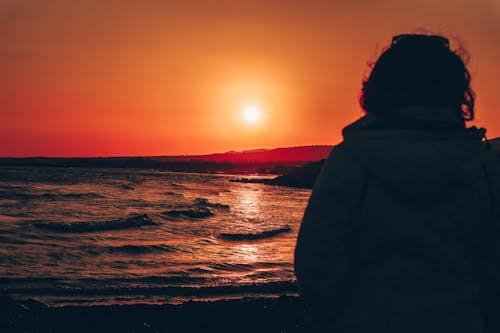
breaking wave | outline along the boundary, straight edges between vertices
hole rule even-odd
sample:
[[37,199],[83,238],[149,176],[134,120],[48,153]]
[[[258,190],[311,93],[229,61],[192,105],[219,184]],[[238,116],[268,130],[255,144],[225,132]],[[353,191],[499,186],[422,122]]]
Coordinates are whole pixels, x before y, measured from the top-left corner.
[[[33,290],[32,288],[16,285],[11,283],[18,282],[13,279],[1,279],[0,284],[8,283],[12,285],[3,287],[6,292],[20,294],[53,295],[128,295],[132,294],[151,295],[187,296],[190,295],[219,295],[217,296],[245,293],[272,293],[297,292],[298,288],[295,281],[281,281],[265,283],[254,283],[235,285],[209,286],[182,286],[164,285],[160,286],[157,281],[151,285],[144,285],[146,281],[151,283],[151,279],[144,281],[135,281],[135,284],[128,280],[126,285],[122,285],[117,281],[110,281],[104,282],[102,286],[90,287],[85,288],[77,287],[70,287],[64,288],[44,286]],[[166,278],[160,278],[161,284],[165,283]],[[170,282],[171,278],[166,280]]]
[[22,193],[14,191],[2,190],[4,191],[0,191],[0,199],[23,200],[45,200],[52,201],[68,199],[100,199],[105,197],[99,194],[95,193],[42,193],[38,194],[26,193]]
[[90,222],[72,222],[66,223],[44,222],[34,222],[33,226],[43,229],[56,232],[81,233],[88,232],[92,232],[127,229],[128,228],[133,228],[151,225],[159,225],[160,223],[154,220],[146,214],[134,214],[123,218],[108,221]]
[[214,215],[214,213],[211,209],[229,210],[229,205],[219,203],[215,203],[209,202],[209,200],[205,198],[196,198],[193,204],[192,204],[187,208],[170,210],[162,213],[162,215],[169,217],[174,217],[178,218],[181,217],[193,218],[197,219],[209,217]]
[[261,231],[257,232],[241,233],[220,233],[220,237],[227,240],[255,240],[272,237],[279,234],[289,232],[291,231],[291,227],[287,225],[279,228]]
[[196,218],[196,219],[209,217],[214,215],[214,214],[210,209],[203,207],[199,208],[195,208],[176,210],[170,210],[162,213],[162,215],[164,215],[170,217],[179,217]]
[[230,208],[229,205],[219,203],[215,203],[209,202],[209,200],[205,198],[197,198],[196,197],[195,202],[192,206],[193,207],[202,207],[209,208],[224,209],[228,209]]
[[178,247],[171,245],[164,244],[144,245],[136,245],[126,244],[128,245],[116,246],[111,246],[106,248],[106,251],[110,253],[138,254],[159,253],[172,252],[176,252],[180,250]]

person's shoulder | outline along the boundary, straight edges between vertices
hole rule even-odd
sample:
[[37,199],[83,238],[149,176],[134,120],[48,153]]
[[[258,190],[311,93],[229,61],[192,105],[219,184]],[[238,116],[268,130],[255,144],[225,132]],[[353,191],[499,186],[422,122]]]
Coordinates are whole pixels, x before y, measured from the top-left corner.
[[358,177],[360,173],[363,173],[363,169],[358,161],[353,154],[350,145],[344,141],[334,146],[324,164],[320,174],[322,179],[327,183],[326,179],[336,179],[336,181],[344,181],[349,182]]
[[491,170],[496,173],[500,174],[500,154],[492,150],[490,146],[485,146],[483,150],[482,158],[484,165],[487,169]]
[[342,141],[336,145],[334,145],[330,152],[328,157],[328,161],[337,161],[337,163],[344,162],[346,162],[355,163],[356,161],[353,154],[353,148],[351,144],[347,141],[344,140]]
[[325,162],[316,180],[313,190],[313,194],[317,199],[318,196],[334,197],[348,208],[359,196],[359,192],[368,175],[366,171],[352,154],[350,146],[344,142],[333,147],[328,158]]

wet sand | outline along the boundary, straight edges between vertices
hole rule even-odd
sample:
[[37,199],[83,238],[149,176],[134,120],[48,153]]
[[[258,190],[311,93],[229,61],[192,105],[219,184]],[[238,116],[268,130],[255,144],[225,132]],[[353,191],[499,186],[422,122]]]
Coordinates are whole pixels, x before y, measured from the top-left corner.
[[252,332],[301,333],[310,332],[301,300],[295,296],[282,296],[278,298],[246,298],[234,300],[204,301],[192,301],[177,305],[166,304],[160,305],[131,305],[50,307],[34,300],[19,302],[3,296],[0,302],[0,331],[5,332],[222,332]]

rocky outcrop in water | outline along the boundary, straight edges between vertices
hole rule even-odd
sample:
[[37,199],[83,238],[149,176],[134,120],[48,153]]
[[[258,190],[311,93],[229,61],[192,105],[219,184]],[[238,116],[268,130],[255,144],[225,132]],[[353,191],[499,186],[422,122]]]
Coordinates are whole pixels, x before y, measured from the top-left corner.
[[299,168],[294,171],[277,177],[272,179],[266,179],[244,178],[232,179],[231,182],[254,183],[258,183],[272,185],[292,187],[311,189],[313,188],[316,179],[322,167],[325,160],[321,160],[321,161],[309,163]]

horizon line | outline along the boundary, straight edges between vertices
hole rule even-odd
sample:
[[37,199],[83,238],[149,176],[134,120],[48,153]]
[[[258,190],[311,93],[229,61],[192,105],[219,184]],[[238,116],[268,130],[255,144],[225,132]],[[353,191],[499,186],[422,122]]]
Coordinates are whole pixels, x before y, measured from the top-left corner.
[[336,144],[313,144],[309,145],[287,146],[283,147],[263,148],[259,148],[240,150],[232,150],[221,152],[216,152],[201,154],[190,154],[168,155],[116,155],[104,156],[100,155],[90,156],[49,156],[37,155],[15,156],[0,156],[0,159],[20,159],[37,158],[54,159],[58,158],[63,159],[80,159],[103,158],[143,158],[166,157],[187,157],[191,156],[195,157],[202,156],[206,156],[222,154],[241,153],[264,151],[268,151],[280,149],[302,148],[309,147],[332,147]]

